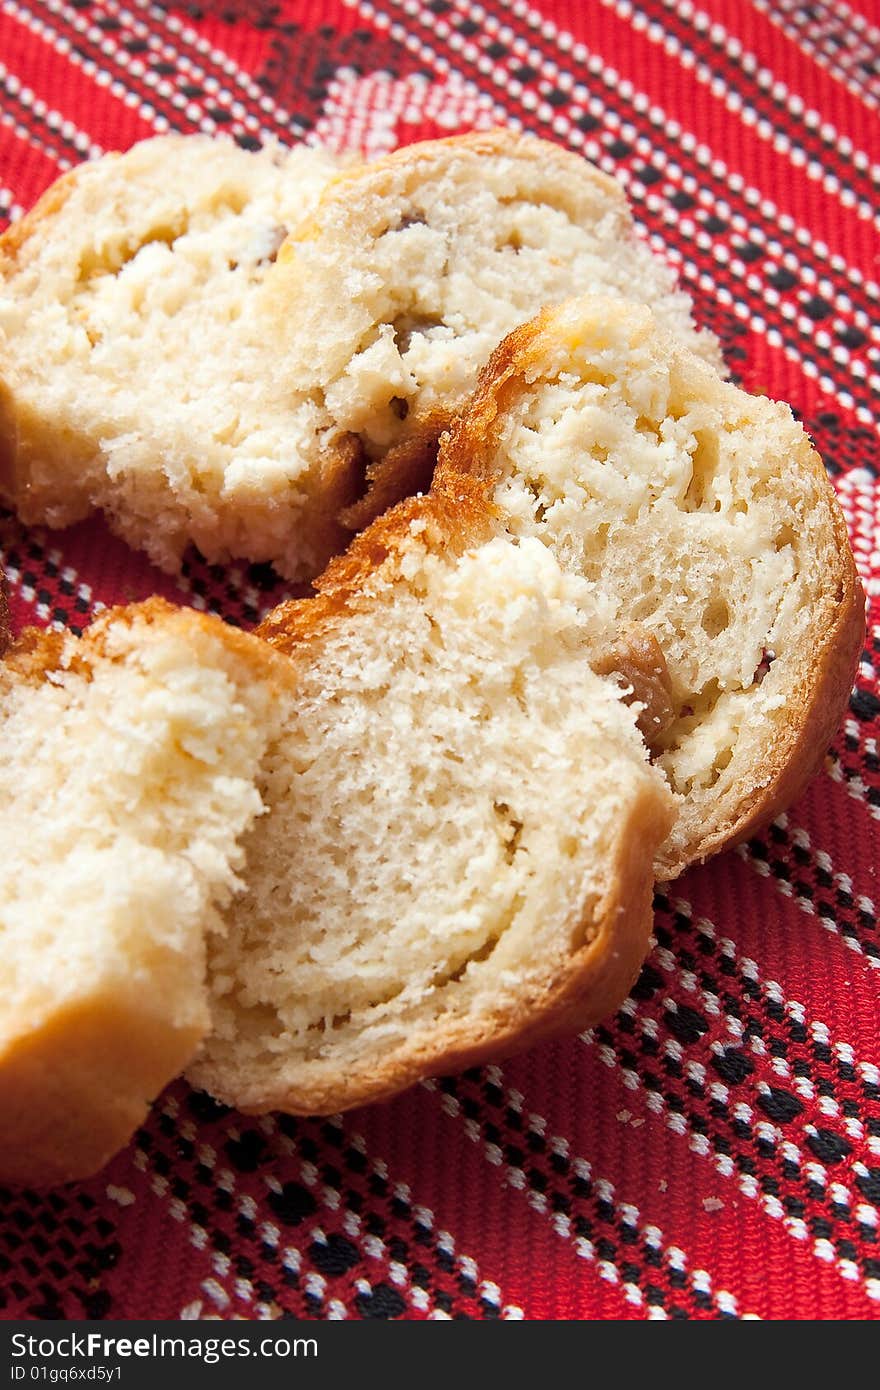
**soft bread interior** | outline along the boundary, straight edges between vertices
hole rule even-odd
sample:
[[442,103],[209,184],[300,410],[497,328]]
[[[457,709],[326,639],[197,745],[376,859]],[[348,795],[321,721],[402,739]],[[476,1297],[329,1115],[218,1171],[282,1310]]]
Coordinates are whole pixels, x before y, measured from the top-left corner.
[[503,337],[543,307],[589,289],[651,303],[660,319],[716,365],[722,363],[715,338],[694,328],[689,298],[676,288],[673,273],[636,237],[626,199],[619,186],[581,159],[545,141],[498,132],[412,146],[376,164],[339,175],[327,187],[310,220],[303,222],[282,247],[269,312],[295,323],[291,331],[291,362],[300,383],[320,392],[337,429],[355,433],[373,461],[418,434],[425,420],[448,418],[474,386],[478,372]]
[[240,554],[255,560],[276,559],[293,574],[313,574],[342,541],[334,519],[340,506],[357,494],[351,479],[318,469],[314,447],[315,409],[283,366],[284,337],[273,341],[254,309],[254,293],[271,269],[288,228],[307,212],[336,163],[304,146],[290,151],[270,144],[254,155],[227,139],[162,137],[72,171],[0,245],[0,428],[17,455],[3,491],[27,519],[64,525],[101,506],[128,541],[144,548],[163,568],[176,569],[189,540],[211,559]]
[[206,928],[239,886],[242,833],[264,807],[254,780],[268,739],[274,703],[271,683],[257,677],[269,664],[257,640],[229,634],[222,624],[154,602],[100,619],[83,640],[36,632],[16,645],[0,668],[0,859],[0,951],[4,962],[0,1016],[0,1098],[6,1138],[0,1141],[0,1178],[34,1183],[87,1174],[126,1140],[154,1094],[185,1065],[209,1023],[204,983]]
[[[679,815],[662,864],[679,867],[714,833],[723,836],[777,775],[791,752],[791,734],[822,685],[828,648],[845,622],[843,665],[851,671],[860,640],[858,588],[842,520],[821,462],[787,407],[739,391],[661,329],[646,309],[586,298],[548,313],[512,336],[490,364],[474,402],[446,447],[438,478],[453,489],[460,471],[475,470],[491,482],[494,503],[506,534],[545,543],[566,570],[590,582],[614,626],[634,622],[656,638],[668,664],[675,717],[657,742],[658,762],[679,800]],[[830,718],[836,720],[847,687],[845,677]]]
[[[618,689],[591,671],[586,652],[602,636],[589,585],[563,570],[539,541],[494,539],[459,554],[444,549],[417,508],[400,548],[318,629],[291,644],[298,693],[271,753],[262,790],[269,811],[247,838],[248,886],[227,911],[225,932],[211,936],[209,954],[214,1029],[190,1075],[220,1097],[250,1109],[332,1110],[392,1092],[418,1077],[503,1050],[562,1023],[572,1026],[617,1005],[645,951],[650,920],[651,856],[669,821],[668,797]],[[630,843],[633,817],[639,820],[638,844]],[[284,646],[283,624],[270,634]]]
[[120,534],[165,569],[176,570],[190,541],[210,560],[270,561],[290,579],[312,578],[344,544],[347,528],[357,530],[400,498],[428,486],[440,436],[499,340],[542,307],[589,289],[647,302],[670,328],[717,366],[722,362],[713,336],[697,331],[671,270],[637,239],[624,194],[616,184],[578,157],[551,144],[503,131],[413,146],[383,161],[333,177],[334,163],[314,150],[268,147],[253,155],[227,140],[166,136],[71,171],[0,242],[0,495],[28,521],[63,526],[100,507]]

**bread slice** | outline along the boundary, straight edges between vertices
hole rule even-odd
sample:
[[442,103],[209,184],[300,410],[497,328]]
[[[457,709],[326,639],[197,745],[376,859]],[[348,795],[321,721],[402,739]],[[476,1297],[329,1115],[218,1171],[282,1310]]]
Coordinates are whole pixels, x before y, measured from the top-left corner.
[[[320,597],[282,605],[259,632],[290,657],[297,693],[267,760],[262,792],[269,811],[246,837],[247,884],[208,943],[213,1030],[188,1076],[222,1100],[253,1112],[329,1113],[392,1094],[418,1079],[501,1055],[554,1033],[586,1026],[619,1005],[646,954],[651,922],[652,858],[670,823],[670,799],[615,680],[593,674],[587,654],[600,651],[606,624],[585,583],[562,569],[546,546],[496,537],[483,492],[464,479],[457,498],[413,498],[373,525],[320,580]],[[662,674],[655,645],[630,641],[624,658],[642,670],[642,712]]]
[[338,436],[361,450],[372,487],[367,497],[348,512],[347,520],[356,529],[405,494],[428,486],[439,435],[475,385],[477,374],[502,338],[545,306],[587,291],[621,295],[651,305],[661,321],[718,367],[722,363],[715,338],[694,328],[689,298],[676,288],[673,273],[637,238],[626,198],[618,184],[576,155],[548,142],[502,130],[411,145],[380,161],[341,173],[326,187],[311,216],[300,223],[281,248],[265,316],[290,336],[288,371],[301,386],[320,392]]
[[40,1184],[87,1176],[121,1146],[144,1117],[149,1100],[186,1064],[210,1023],[205,991],[205,932],[238,885],[241,834],[263,807],[254,783],[288,667],[266,645],[211,618],[154,601],[101,616],[81,639],[32,630],[13,645],[0,667],[0,948],[4,985],[0,998],[0,1182]]
[[344,542],[336,514],[356,498],[363,480],[351,450],[326,455],[314,442],[322,414],[319,400],[302,392],[282,361],[290,323],[274,339],[254,311],[255,292],[270,272],[287,228],[308,211],[337,162],[315,150],[269,145],[253,154],[231,140],[193,135],[160,137],[72,170],[51,187],[30,214],[0,238],[0,496],[27,522],[64,527],[100,507],[118,533],[168,571],[177,569],[189,541],[213,562],[233,556],[275,562],[289,577],[311,576]]
[[669,667],[675,716],[656,741],[657,760],[677,800],[677,822],[657,861],[658,875],[668,877],[745,835],[794,800],[817,767],[841,718],[864,637],[864,601],[841,512],[819,457],[786,406],[735,389],[658,324],[646,308],[583,297],[544,313],[503,342],[484,372],[471,403],[443,444],[436,485],[454,496],[463,473],[483,482],[508,536],[544,543],[567,571],[588,582],[616,625],[637,623],[657,640]]

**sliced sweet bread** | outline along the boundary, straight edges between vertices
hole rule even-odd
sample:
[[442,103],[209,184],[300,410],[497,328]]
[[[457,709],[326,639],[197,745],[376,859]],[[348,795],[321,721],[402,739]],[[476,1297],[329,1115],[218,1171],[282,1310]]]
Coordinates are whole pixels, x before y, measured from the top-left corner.
[[666,878],[745,835],[795,799],[817,767],[838,724],[851,686],[864,634],[864,598],[849,546],[845,523],[821,460],[787,407],[729,385],[641,307],[586,297],[548,311],[512,334],[493,355],[470,404],[442,445],[435,486],[455,497],[463,474],[484,483],[506,535],[547,545],[564,569],[586,581],[616,624],[638,624],[656,639],[669,667],[675,716],[654,743],[658,762],[677,800],[677,821],[658,858],[658,873]]
[[[670,823],[670,793],[648,759],[636,718],[661,721],[666,699],[661,657],[652,641],[623,633],[612,653],[605,648],[606,617],[593,603],[589,585],[564,570],[540,542],[496,537],[483,490],[464,481],[453,503],[442,497],[413,498],[373,525],[321,579],[319,598],[283,604],[261,627],[260,634],[290,657],[297,693],[266,761],[262,792],[268,811],[246,838],[247,882],[208,941],[212,1031],[188,1074],[194,1083],[246,1111],[331,1112],[393,1094],[417,1079],[503,1055],[551,1034],[587,1026],[620,1004],[646,953],[651,925],[652,858]],[[619,681],[593,674],[590,655],[619,673]],[[624,700],[634,678],[639,682],[637,707]]]
[[120,536],[145,550],[162,569],[176,570],[189,541],[213,561],[233,555],[275,563],[292,578],[313,574],[343,542],[336,514],[357,497],[363,480],[351,449],[326,455],[315,447],[315,430],[323,417],[318,402],[302,393],[282,362],[290,325],[275,339],[253,311],[254,300],[289,226],[308,212],[337,162],[308,148],[244,151],[233,140],[194,136],[163,136],[76,168],[53,185],[27,216],[0,238],[0,499],[15,507],[26,522],[64,527],[100,507]]
[[210,1023],[204,984],[206,931],[238,885],[242,833],[263,807],[255,782],[288,666],[264,644],[213,619],[155,601],[105,614],[81,638],[33,630],[14,643],[0,666],[0,950],[4,983],[0,996],[0,1181],[34,1185],[87,1176],[127,1141],[153,1097],[187,1062]]
[[474,387],[478,373],[502,338],[547,305],[587,291],[621,295],[651,305],[660,320],[716,366],[722,363],[715,338],[694,328],[688,296],[676,288],[673,272],[636,236],[627,201],[619,185],[578,156],[546,141],[503,130],[411,145],[382,160],[341,173],[327,185],[310,218],[304,219],[283,244],[267,298],[266,320],[277,322],[273,338],[288,328],[290,343],[287,370],[299,385],[319,393],[338,437],[360,450],[372,485],[369,495],[348,512],[347,519],[355,529],[401,496],[428,484],[439,434]]

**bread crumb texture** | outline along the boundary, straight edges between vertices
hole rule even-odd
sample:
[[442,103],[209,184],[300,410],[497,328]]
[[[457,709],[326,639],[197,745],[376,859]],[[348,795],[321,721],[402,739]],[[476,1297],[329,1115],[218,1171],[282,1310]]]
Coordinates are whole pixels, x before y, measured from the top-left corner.
[[212,561],[238,555],[257,561],[274,560],[292,576],[315,572],[344,540],[334,517],[352,499],[348,478],[318,464],[315,445],[318,410],[283,367],[288,328],[273,339],[254,308],[257,289],[272,271],[279,247],[291,224],[307,212],[336,165],[330,157],[305,147],[290,150],[268,143],[258,154],[242,150],[231,139],[167,135],[77,168],[52,187],[29,216],[0,239],[0,435],[12,457],[0,471],[0,492],[27,520],[62,527],[101,507],[122,537],[145,550],[160,567],[175,571],[190,540]]
[[[183,1067],[209,1023],[204,988],[204,931],[238,887],[243,858],[238,839],[263,807],[254,779],[266,742],[273,702],[268,681],[254,680],[254,667],[226,640],[224,624],[154,602],[129,610],[116,610],[96,623],[84,639],[33,632],[14,646],[0,669],[0,853],[5,869],[0,886],[0,951],[5,965],[0,1024],[0,1094],[8,1139],[0,1142],[0,1176],[36,1182],[86,1174],[124,1143],[152,1096]],[[247,638],[265,666],[258,640]]]
[[673,272],[637,238],[626,199],[619,186],[584,160],[548,142],[498,131],[413,145],[373,164],[343,172],[328,184],[311,217],[293,231],[281,251],[270,312],[297,323],[290,352],[297,379],[320,390],[338,429],[357,434],[369,459],[376,460],[417,433],[425,419],[448,420],[474,386],[479,371],[502,338],[545,306],[587,291],[615,294],[653,305],[659,318],[714,364],[722,365],[716,339],[694,328],[689,297],[676,288]]
[[[646,947],[650,918],[650,858],[669,821],[668,796],[617,687],[592,673],[586,653],[603,626],[584,581],[563,569],[539,540],[494,538],[460,553],[438,547],[417,511],[390,555],[311,638],[292,648],[298,694],[282,736],[269,752],[262,792],[269,811],[247,837],[248,883],[208,945],[214,1031],[190,1075],[222,1098],[252,1109],[332,1110],[381,1095],[468,1058],[499,1053],[560,1012],[557,995],[572,994],[565,1022],[617,1005],[591,979],[591,953],[603,955],[616,932],[626,976],[609,987],[624,994]],[[625,886],[620,886],[620,843],[637,811],[644,823]]]
[[487,368],[473,402],[445,447],[438,474],[439,485],[453,488],[462,470],[487,479],[506,534],[544,543],[567,571],[587,581],[614,627],[634,623],[656,639],[668,666],[673,717],[655,742],[659,763],[679,801],[679,817],[660,867],[680,869],[717,835],[723,840],[793,759],[798,731],[825,700],[813,730],[819,747],[798,750],[807,775],[834,731],[849,687],[863,629],[863,601],[840,512],[820,459],[786,406],[748,395],[727,382],[661,328],[647,309],[586,297],[545,314],[510,337]]
[[551,144],[501,131],[414,146],[378,163],[339,173],[330,157],[307,147],[244,152],[231,139],[166,135],[77,168],[56,183],[28,216],[0,239],[0,494],[27,522],[63,526],[101,508],[116,531],[165,570],[176,571],[190,542],[209,560],[270,561],[290,579],[312,578],[345,543],[346,527],[358,529],[396,500],[428,484],[439,438],[499,340],[543,306],[589,289],[651,303],[660,318],[716,365],[721,362],[716,341],[693,327],[688,297],[676,288],[672,272],[637,238],[621,188],[583,160]]

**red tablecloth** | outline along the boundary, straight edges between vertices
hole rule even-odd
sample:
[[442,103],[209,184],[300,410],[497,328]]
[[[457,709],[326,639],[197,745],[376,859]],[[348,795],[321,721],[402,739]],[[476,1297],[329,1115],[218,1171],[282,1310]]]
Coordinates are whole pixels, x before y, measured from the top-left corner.
[[[96,1179],[49,1195],[4,1193],[0,1221],[2,1316],[54,1317],[575,1318],[872,1318],[880,1314],[880,1059],[876,901],[880,805],[876,662],[880,633],[876,406],[880,389],[877,189],[880,182],[880,6],[867,0],[480,0],[219,0],[163,5],[131,0],[4,0],[0,10],[0,215],[16,218],[57,173],[84,157],[169,129],[233,132],[245,142],[267,132],[375,153],[437,133],[510,122],[567,144],[622,179],[650,241],[672,261],[745,385],[791,401],[818,443],[840,494],[871,603],[867,651],[845,724],[807,796],[756,840],[672,885],[657,898],[655,949],[625,1007],[593,1033],[332,1121],[241,1118],[177,1083],[162,1096],[137,1139]],[[0,513],[0,550],[11,580],[14,622],[82,626],[98,604],[162,593],[250,624],[282,593],[263,568],[189,566],[176,586],[93,522],[62,534],[27,529]]]

